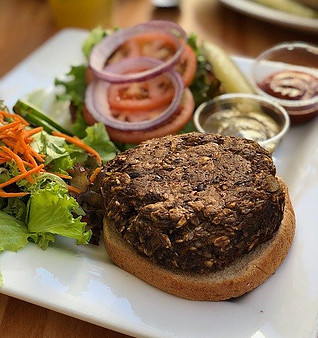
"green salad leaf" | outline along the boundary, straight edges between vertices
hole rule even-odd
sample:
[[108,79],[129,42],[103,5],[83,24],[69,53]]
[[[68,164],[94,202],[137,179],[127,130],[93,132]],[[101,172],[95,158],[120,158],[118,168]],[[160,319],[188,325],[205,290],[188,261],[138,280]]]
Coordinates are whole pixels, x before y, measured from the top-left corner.
[[[88,156],[86,151],[74,145],[67,143],[64,138],[53,136],[44,131],[34,134],[32,145],[32,148],[39,153],[44,154],[46,159],[45,164],[50,166],[53,172],[63,172],[73,167],[77,163],[84,163],[87,159]],[[83,142],[97,151],[104,162],[114,158],[118,151],[118,150],[114,144],[110,139],[103,124],[101,123],[97,123],[92,126],[87,127],[84,131],[85,136],[82,140]],[[0,174],[0,181],[1,179],[1,172]]]
[[78,66],[72,66],[70,71],[67,74],[67,79],[65,80],[55,79],[55,85],[63,85],[66,90],[64,94],[61,94],[57,97],[61,99],[66,99],[71,101],[78,106],[83,103],[85,94],[86,84],[85,76],[86,70],[86,65],[80,65]]
[[8,170],[5,168],[1,167],[0,170],[0,183],[3,183],[10,179],[10,175]]
[[50,170],[53,172],[57,172],[64,173],[66,174],[68,169],[72,168],[75,163],[74,159],[69,155],[65,155],[64,157],[61,157],[55,160],[50,163]]
[[[78,244],[88,244],[92,234],[90,230],[86,231],[86,223],[82,221],[82,217],[85,213],[74,197],[69,195],[66,183],[59,177],[49,172],[45,172],[34,178],[36,183],[31,183],[24,179],[15,183],[22,191],[26,191],[30,195],[20,198],[0,198],[0,251],[6,250],[17,251],[26,245],[28,241],[32,241],[45,250],[49,244],[55,240],[55,235],[76,239]],[[85,167],[86,163],[92,162],[85,150],[67,142],[64,138],[51,135],[44,130],[33,135],[32,148],[37,152],[45,155],[45,164],[49,171],[63,172],[80,164]],[[111,142],[103,124],[98,123],[93,126],[86,128],[83,141],[89,146],[95,149],[101,156],[103,161],[107,161],[114,157],[118,151],[115,145]],[[14,161],[10,161],[0,168],[0,182],[4,182],[19,174],[19,169]]]
[[81,65],[77,66],[72,66],[70,71],[67,74],[67,80],[55,79],[55,86],[60,85],[64,87],[65,91],[63,94],[57,95],[57,100],[66,100],[70,101],[72,105],[73,121],[72,128],[74,135],[75,135],[81,138],[85,136],[85,130],[87,126],[82,114],[83,107],[86,87],[86,65]]
[[30,233],[28,229],[24,224],[24,223],[20,221],[14,217],[4,212],[0,211],[0,252],[6,250],[15,252],[24,247],[28,242],[29,236],[30,238]]
[[27,213],[27,209],[26,205],[22,199],[18,198],[11,198],[9,199],[2,199],[3,201],[5,200],[6,204],[6,206],[2,208],[2,211],[14,217],[20,221],[24,222]]
[[68,155],[66,152],[66,142],[64,138],[59,137],[51,135],[44,131],[38,133],[33,136],[32,148],[37,152],[45,155],[45,164],[47,165],[51,162],[55,160]]
[[[78,244],[88,244],[91,236],[91,231],[85,231],[86,222],[81,222],[81,216],[74,217],[72,212],[81,210],[76,200],[67,193],[67,189],[63,187],[55,182],[51,182],[45,189],[40,189],[32,195],[28,203],[29,208],[28,213],[28,220],[27,222],[29,231],[38,235],[41,239],[37,242],[42,248],[46,248],[48,243],[52,237],[52,234],[55,234],[76,239]],[[48,240],[46,240],[48,235],[49,236]]]
[[76,112],[73,124],[72,125],[72,130],[74,135],[80,137],[80,138],[84,137],[85,132],[84,131],[87,126],[87,125],[83,117],[82,111],[83,107],[84,106],[77,106],[76,108]]
[[35,242],[40,248],[46,249],[50,243],[55,241],[54,235],[59,235],[70,238],[76,239],[78,244],[88,244],[91,237],[91,231],[85,231],[86,223],[81,221],[81,217],[84,213],[82,209],[74,198],[69,195],[66,187],[55,181],[48,179],[46,183],[41,185],[41,187],[33,192],[26,205],[19,198],[9,199],[6,207],[0,211],[0,252],[6,250],[13,251],[17,251],[22,248],[30,241]]
[[9,111],[7,106],[4,104],[4,100],[0,99],[0,110],[7,111]]
[[196,55],[197,63],[197,68],[195,76],[193,81],[190,86],[190,89],[193,95],[195,101],[195,105],[197,106],[206,101],[220,94],[220,82],[215,76],[211,65],[202,50],[198,45],[197,40],[197,36],[194,34],[189,34],[187,42],[194,51]]
[[[35,134],[33,138],[32,147],[37,152],[45,155],[45,165],[49,165],[52,172],[65,172],[69,169],[72,168],[76,161],[76,156],[72,157],[70,154],[76,152],[71,146],[67,144],[64,138],[53,136],[42,130],[42,132]],[[84,153],[78,149],[77,148],[77,152]],[[86,152],[84,158],[86,160]]]
[[103,28],[99,26],[92,30],[85,40],[83,44],[82,49],[84,55],[88,60],[88,58],[93,47],[103,39],[103,38],[111,33],[111,31]]
[[91,126],[86,129],[86,137],[81,140],[85,143],[97,151],[105,163],[115,157],[118,152],[118,150],[114,143],[110,139],[104,125],[101,123],[97,123]]

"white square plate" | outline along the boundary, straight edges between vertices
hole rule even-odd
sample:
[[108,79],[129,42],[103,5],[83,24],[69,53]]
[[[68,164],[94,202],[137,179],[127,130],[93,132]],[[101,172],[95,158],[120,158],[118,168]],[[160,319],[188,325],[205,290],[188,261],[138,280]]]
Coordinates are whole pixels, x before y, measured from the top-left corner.
[[[297,227],[295,239],[287,259],[271,278],[252,292],[235,300],[220,302],[200,302],[184,300],[162,292],[148,285],[113,265],[107,256],[103,247],[84,246],[76,246],[73,242],[59,238],[53,246],[44,251],[31,244],[17,253],[5,252],[0,255],[0,267],[4,283],[0,291],[5,294],[105,327],[135,336],[176,337],[219,337],[234,338],[317,337],[318,329],[318,215],[317,211],[318,195],[318,118],[305,125],[291,128],[274,155],[278,173],[288,183],[297,218]],[[0,95],[11,108],[17,99],[37,88],[46,88],[52,86],[55,77],[67,73],[71,64],[78,64],[82,62],[81,45],[87,34],[84,30],[63,30],[55,36],[4,77],[0,82]],[[244,72],[248,73],[252,59],[233,58]]]

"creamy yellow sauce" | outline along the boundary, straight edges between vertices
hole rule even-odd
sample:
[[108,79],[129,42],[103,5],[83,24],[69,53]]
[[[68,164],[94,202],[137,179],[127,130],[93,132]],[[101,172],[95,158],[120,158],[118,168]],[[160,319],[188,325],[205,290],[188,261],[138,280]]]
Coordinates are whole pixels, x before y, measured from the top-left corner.
[[209,116],[202,126],[207,132],[220,134],[223,135],[242,137],[256,141],[264,141],[275,136],[280,130],[280,126],[274,119],[267,115],[260,112],[254,111],[243,112],[234,108],[230,108],[232,109],[217,112]]

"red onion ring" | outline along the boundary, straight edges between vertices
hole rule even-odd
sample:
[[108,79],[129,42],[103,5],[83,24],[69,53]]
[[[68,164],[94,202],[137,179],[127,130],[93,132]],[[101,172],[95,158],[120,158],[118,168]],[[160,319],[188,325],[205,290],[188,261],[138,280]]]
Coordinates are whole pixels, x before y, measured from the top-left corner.
[[[137,131],[148,130],[158,126],[167,120],[180,106],[184,87],[182,78],[179,73],[178,73],[172,69],[165,72],[170,79],[175,89],[174,96],[169,106],[159,115],[155,119],[138,122],[131,122],[119,121],[112,116],[108,101],[108,90],[111,83],[100,80],[94,80],[87,86],[85,97],[85,105],[95,120],[103,123],[107,126],[116,129],[124,131]],[[138,57],[136,58],[129,58],[125,59],[120,63],[113,64],[111,70],[118,72],[123,72],[141,65],[146,68],[152,68],[164,62],[153,58],[142,57]]]
[[[179,40],[186,41],[186,32],[178,25],[169,21],[159,20],[149,21],[149,22],[137,25],[129,29],[121,29],[104,38],[101,42],[94,47],[89,58],[89,66],[97,78],[113,83],[125,83],[143,81],[160,74],[166,71],[178,62],[184,50],[184,44]],[[164,32],[170,35],[176,42],[177,50],[174,55],[170,59],[155,66],[148,70],[136,73],[126,74],[122,74],[118,71],[114,71],[111,67],[111,65],[105,67],[105,63],[117,48],[130,38],[146,31],[157,31]],[[118,64],[122,64],[121,60]]]

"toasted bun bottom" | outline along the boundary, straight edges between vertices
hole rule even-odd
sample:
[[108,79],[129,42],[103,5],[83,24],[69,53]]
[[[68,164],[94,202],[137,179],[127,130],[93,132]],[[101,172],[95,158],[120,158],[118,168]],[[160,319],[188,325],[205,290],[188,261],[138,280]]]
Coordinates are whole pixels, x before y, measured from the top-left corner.
[[280,227],[273,239],[259,246],[252,252],[240,258],[231,265],[223,270],[207,274],[190,274],[169,270],[155,264],[145,257],[142,256],[121,237],[110,222],[105,217],[104,222],[104,241],[107,252],[110,258],[116,265],[139,278],[149,284],[168,293],[191,300],[202,300],[217,301],[224,300],[240,296],[254,289],[262,283],[275,272],[285,258],[291,245],[295,231],[295,216],[288,192],[288,190],[284,182],[280,179],[280,183],[286,194],[285,208],[282,222]]

